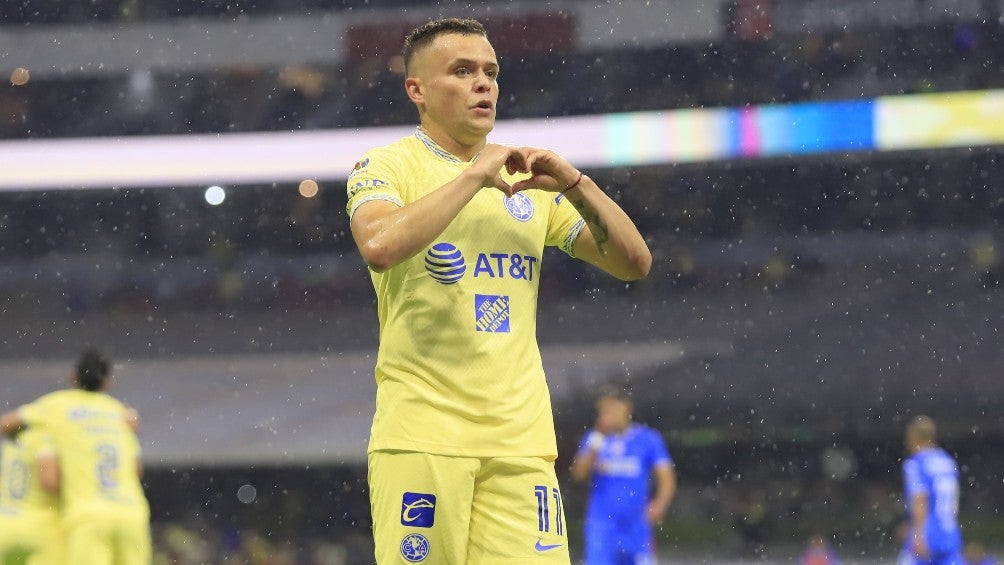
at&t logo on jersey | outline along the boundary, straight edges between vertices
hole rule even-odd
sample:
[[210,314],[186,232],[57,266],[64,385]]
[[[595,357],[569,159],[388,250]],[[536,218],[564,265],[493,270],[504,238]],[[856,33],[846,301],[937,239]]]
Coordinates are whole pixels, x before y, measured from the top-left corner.
[[514,218],[522,222],[525,222],[531,219],[534,213],[534,209],[533,204],[529,197],[522,193],[517,193],[510,197],[502,195],[507,210]]
[[426,269],[433,279],[442,284],[453,284],[459,281],[464,275],[466,271],[465,260],[460,250],[451,243],[442,242],[436,244],[429,249],[426,255],[425,262]]
[[436,496],[432,494],[421,493],[405,492],[402,498],[401,524],[405,526],[429,528],[434,525],[435,518]]
[[487,332],[506,333],[510,332],[510,305],[509,296],[475,294],[475,322],[476,330],[480,332]]
[[430,545],[428,539],[423,535],[416,533],[412,533],[405,536],[402,540],[400,548],[401,553],[405,560],[409,562],[420,562],[424,560],[428,557],[430,550]]
[[480,253],[477,258],[474,269],[473,276],[477,278],[483,276],[490,278],[508,278],[532,281],[534,277],[534,266],[540,260],[536,257],[528,255],[502,253]]

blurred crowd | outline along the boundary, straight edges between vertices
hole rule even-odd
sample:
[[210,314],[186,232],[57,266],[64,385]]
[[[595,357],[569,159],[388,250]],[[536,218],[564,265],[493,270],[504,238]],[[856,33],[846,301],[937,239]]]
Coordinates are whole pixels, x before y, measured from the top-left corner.
[[[988,150],[849,161],[784,159],[755,165],[714,164],[591,172],[627,209],[648,239],[658,262],[650,278],[640,285],[650,291],[743,284],[782,286],[844,269],[877,263],[894,270],[897,265],[968,276],[967,287],[995,289],[1001,276],[999,227],[1004,218],[1004,171],[999,154]],[[201,189],[146,190],[0,194],[0,207],[18,212],[0,215],[0,293],[39,295],[44,303],[60,303],[68,313],[81,314],[96,310],[147,313],[156,308],[205,309],[329,304],[333,301],[368,301],[372,291],[348,231],[343,184],[331,182],[312,198],[299,197],[294,186],[257,186],[234,189],[219,208],[206,204]],[[616,292],[622,287],[555,253],[542,293],[556,297],[584,287]]]
[[[204,16],[232,17],[242,15],[258,15],[313,10],[334,10],[358,7],[361,3],[351,0],[90,0],[85,3],[68,3],[57,0],[19,0],[5,3],[0,8],[0,21],[11,23],[87,23],[124,20],[152,20],[181,17]],[[366,0],[362,4],[366,7],[398,7],[433,4],[435,0]]]
[[[734,443],[702,443],[693,433],[680,429],[665,432],[681,479],[680,490],[664,525],[656,532],[661,558],[671,562],[709,562],[709,558],[793,562],[806,545],[827,548],[831,558],[878,560],[895,557],[902,543],[904,513],[895,451],[877,437],[859,438],[850,445],[833,445],[822,436],[774,437],[770,445],[747,440]],[[173,491],[171,500],[150,500],[164,518],[155,524],[156,564],[239,563],[258,565],[348,565],[372,562],[372,540],[369,536],[364,489],[352,491],[359,481],[342,482],[344,495],[331,499],[330,492],[338,483],[310,479],[295,471],[283,478],[280,471],[259,470],[252,481],[259,485],[259,500],[244,504],[223,500],[233,496],[221,483]],[[964,470],[965,494],[962,500],[963,525],[973,565],[995,563],[976,561],[979,555],[1000,550],[991,509],[1000,506],[1001,496],[993,480],[984,478],[1001,464],[998,446],[985,440],[953,443]],[[586,491],[567,477],[568,456],[557,460],[573,555],[580,553]],[[177,473],[154,469],[150,490],[159,490],[166,482],[189,486]],[[221,491],[209,496],[207,488],[217,488]]]

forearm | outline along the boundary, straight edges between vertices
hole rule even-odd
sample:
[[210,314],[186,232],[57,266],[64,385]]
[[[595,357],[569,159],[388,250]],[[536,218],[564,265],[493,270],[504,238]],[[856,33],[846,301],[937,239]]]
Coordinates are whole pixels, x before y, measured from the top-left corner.
[[651,503],[656,506],[660,513],[664,513],[671,503],[676,491],[676,477],[674,468],[670,467],[657,469],[656,474],[656,488]]
[[924,534],[924,528],[928,514],[928,501],[926,495],[916,495],[911,506],[910,521],[912,532],[915,536]]
[[672,501],[676,489],[667,486],[666,488],[659,488],[656,492],[652,500],[652,502],[659,506],[664,511],[668,508]]
[[[368,265],[378,272],[386,270],[414,256],[430,245],[446,228],[482,187],[482,177],[469,169],[451,181],[419,199],[364,223],[361,228],[353,221],[353,231],[358,247]],[[357,214],[362,213],[364,209],[360,209]]]
[[58,461],[55,457],[43,457],[38,460],[39,481],[44,490],[50,493],[58,493],[60,489],[60,471]]
[[575,251],[576,255],[596,265],[612,275],[622,280],[637,280],[647,275],[651,266],[651,253],[644,239],[629,216],[588,176],[583,176],[578,185],[565,193],[566,198],[578,211],[584,220],[591,237],[582,239],[582,245],[577,244]]
[[596,458],[596,452],[592,450],[587,450],[578,454],[573,460],[570,471],[572,478],[577,482],[584,482],[590,479],[593,464]]
[[913,497],[910,512],[910,535],[912,539],[912,545],[914,553],[919,557],[926,558],[929,554],[928,540],[926,540],[925,525],[928,518],[929,508],[928,502],[929,500],[926,494],[918,494]]

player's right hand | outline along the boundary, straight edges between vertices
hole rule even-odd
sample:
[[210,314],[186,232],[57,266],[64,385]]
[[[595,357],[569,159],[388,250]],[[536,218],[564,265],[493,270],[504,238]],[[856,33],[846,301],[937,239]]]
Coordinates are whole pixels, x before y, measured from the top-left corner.
[[510,184],[503,179],[501,172],[503,166],[510,175],[520,172],[528,172],[527,153],[521,147],[497,144],[487,144],[480,152],[472,169],[483,176],[482,186],[496,188],[511,196],[513,192]]

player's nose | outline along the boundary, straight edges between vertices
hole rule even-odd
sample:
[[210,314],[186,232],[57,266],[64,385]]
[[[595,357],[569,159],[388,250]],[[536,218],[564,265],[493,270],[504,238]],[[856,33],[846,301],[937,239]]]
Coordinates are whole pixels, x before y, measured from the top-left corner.
[[491,90],[492,84],[492,79],[483,71],[479,71],[477,75],[475,82],[475,88],[476,92],[487,92]]

